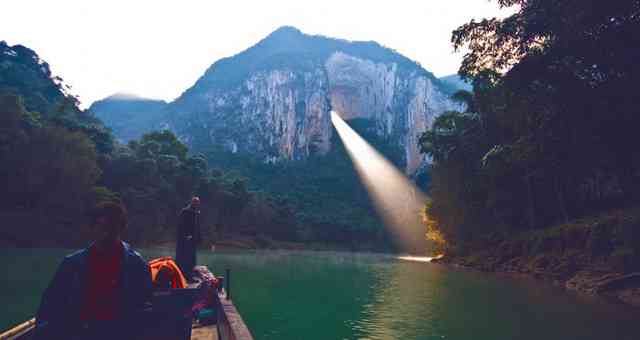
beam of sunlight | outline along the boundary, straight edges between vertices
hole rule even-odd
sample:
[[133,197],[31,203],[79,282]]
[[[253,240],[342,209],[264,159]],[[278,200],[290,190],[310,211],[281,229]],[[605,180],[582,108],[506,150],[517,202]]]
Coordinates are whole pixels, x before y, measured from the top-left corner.
[[424,253],[426,246],[425,228],[420,218],[420,213],[423,208],[427,198],[411,181],[390,162],[354,131],[336,112],[331,111],[331,119],[353,163],[358,174],[368,191],[376,209],[389,229],[404,251],[415,253]]

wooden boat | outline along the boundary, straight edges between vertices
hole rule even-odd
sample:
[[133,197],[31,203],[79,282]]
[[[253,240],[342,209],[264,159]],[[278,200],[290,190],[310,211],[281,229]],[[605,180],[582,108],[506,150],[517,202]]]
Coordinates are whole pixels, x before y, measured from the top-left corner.
[[[161,322],[151,331],[142,336],[140,340],[253,340],[252,336],[239,313],[231,300],[230,281],[230,271],[226,271],[225,287],[220,289],[214,294],[212,306],[208,306],[213,313],[207,320],[197,320],[190,316],[182,318],[178,315],[185,315],[176,307],[171,307],[172,303],[162,303],[170,300],[195,294],[199,289],[197,282],[184,289],[176,289],[154,292],[154,300],[152,309],[162,309],[162,313],[166,312],[177,317],[171,318],[174,322]],[[35,317],[0,334],[0,340],[25,340],[32,339],[35,331]],[[206,272],[211,273],[205,266]],[[166,327],[172,328],[167,332]],[[183,300],[189,301],[189,298]]]

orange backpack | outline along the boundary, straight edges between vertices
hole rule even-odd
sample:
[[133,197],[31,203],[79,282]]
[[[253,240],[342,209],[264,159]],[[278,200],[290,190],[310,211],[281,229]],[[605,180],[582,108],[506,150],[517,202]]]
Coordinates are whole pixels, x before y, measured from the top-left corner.
[[170,287],[174,289],[187,287],[187,282],[184,276],[179,268],[175,262],[171,257],[162,257],[160,258],[154,259],[149,262],[152,280],[154,285],[158,284],[159,280],[166,280],[167,275],[171,286]]

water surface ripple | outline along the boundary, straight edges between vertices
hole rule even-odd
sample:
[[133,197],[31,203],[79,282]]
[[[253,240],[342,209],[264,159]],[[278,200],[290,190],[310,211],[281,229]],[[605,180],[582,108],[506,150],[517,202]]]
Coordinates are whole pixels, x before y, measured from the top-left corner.
[[[640,340],[640,312],[636,309],[595,298],[580,296],[530,280],[453,269],[433,264],[398,260],[392,256],[351,253],[257,251],[220,253],[203,252],[199,254],[199,262],[207,264],[216,274],[223,274],[226,268],[231,268],[234,301],[256,339],[293,340],[369,339],[374,340],[403,339],[434,339],[489,340],[509,339],[540,340],[595,339]],[[3,329],[32,315],[42,290],[65,250],[36,250],[0,249],[0,260],[8,266],[5,276],[0,284],[0,297],[5,307],[0,320]],[[149,250],[144,252],[147,258],[171,254],[169,250]]]

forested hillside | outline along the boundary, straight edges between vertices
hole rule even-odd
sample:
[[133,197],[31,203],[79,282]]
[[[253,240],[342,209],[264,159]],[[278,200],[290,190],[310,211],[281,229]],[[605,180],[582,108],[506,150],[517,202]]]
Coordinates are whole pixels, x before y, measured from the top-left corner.
[[83,244],[91,238],[84,213],[97,202],[103,200],[122,200],[130,211],[130,222],[127,239],[137,244],[155,244],[173,240],[177,213],[194,193],[203,197],[204,236],[207,241],[245,234],[264,239],[297,240],[297,225],[289,208],[266,195],[248,191],[245,179],[211,167],[202,155],[193,154],[170,132],[151,132],[125,145],[115,142],[111,133],[91,112],[78,109],[78,100],[68,93],[69,89],[60,78],[52,77],[48,64],[39,58],[35,52],[23,46],[10,46],[0,41],[0,165],[0,182],[4,190],[0,193],[1,243],[24,246],[40,245],[75,246]]
[[[468,103],[466,112],[449,112],[439,117],[432,128],[421,137],[422,151],[433,158],[431,200],[427,208],[429,229],[444,235],[443,247],[451,254],[470,254],[479,249],[491,252],[498,262],[505,263],[521,255],[534,255],[555,251],[552,260],[547,259],[544,265],[573,263],[572,274],[584,265],[602,260],[610,267],[622,263],[624,272],[640,267],[640,227],[637,216],[640,188],[640,136],[637,132],[640,122],[636,84],[640,81],[640,68],[637,64],[640,56],[640,3],[636,1],[581,1],[499,0],[498,5],[508,7],[515,6],[517,12],[508,18],[472,21],[454,31],[452,40],[456,48],[468,47],[459,75],[473,80],[473,92],[459,92],[454,96]],[[561,224],[555,230],[546,228]]]
[[[394,243],[370,202],[368,194],[360,181],[331,123],[330,111],[337,112],[366,139],[409,176],[419,179],[422,186],[426,183],[425,158],[419,151],[417,139],[443,111],[464,107],[449,97],[459,85],[443,82],[419,64],[391,49],[372,41],[354,41],[307,34],[293,27],[284,26],[274,31],[256,44],[233,56],[215,61],[197,81],[178,98],[165,106],[164,112],[158,113],[161,103],[135,98],[110,97],[96,102],[90,107],[121,138],[126,139],[151,129],[167,128],[194,151],[203,154],[213,167],[236,173],[247,178],[248,190],[261,191],[290,207],[298,223],[297,235],[300,240],[343,243],[349,246],[385,250],[392,249]],[[416,233],[415,239],[424,239],[423,233]]]

